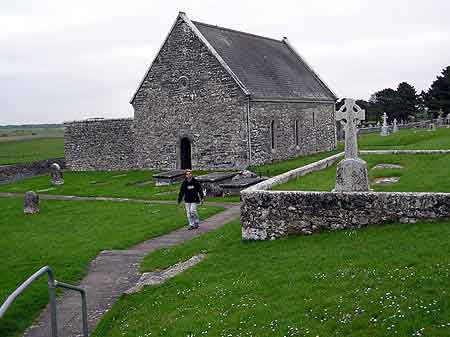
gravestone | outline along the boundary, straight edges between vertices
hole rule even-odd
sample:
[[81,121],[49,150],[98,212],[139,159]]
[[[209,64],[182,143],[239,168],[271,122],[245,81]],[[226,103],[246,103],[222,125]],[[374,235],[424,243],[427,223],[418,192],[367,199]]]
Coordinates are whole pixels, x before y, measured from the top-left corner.
[[399,131],[399,129],[397,124],[397,120],[398,119],[394,118],[393,125],[393,133],[395,133]]
[[388,117],[386,113],[384,111],[383,116],[383,126],[382,124],[380,135],[383,136],[388,136],[389,134],[389,127],[387,121]]
[[345,158],[337,164],[337,168],[335,192],[346,192],[369,191],[369,183],[367,169],[367,163],[358,157],[357,136],[357,125],[360,121],[365,119],[365,111],[355,104],[355,100],[351,99],[345,99],[344,105],[336,112],[336,120],[340,121],[345,126]]
[[32,191],[29,191],[25,193],[24,202],[24,208],[23,210],[25,214],[34,214],[39,213],[39,195]]
[[446,117],[446,124],[449,125],[450,125],[450,113],[448,113]]
[[61,168],[58,163],[53,163],[50,167],[50,173],[52,181],[51,180],[52,185],[63,185],[64,183],[63,175],[62,172]]

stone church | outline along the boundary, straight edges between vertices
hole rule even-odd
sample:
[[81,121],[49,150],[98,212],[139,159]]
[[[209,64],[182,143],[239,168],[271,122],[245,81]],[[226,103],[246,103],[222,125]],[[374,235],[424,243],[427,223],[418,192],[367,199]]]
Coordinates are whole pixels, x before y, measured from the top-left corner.
[[278,40],[189,20],[185,13],[180,12],[156,57],[143,78],[130,102],[134,109],[134,119],[92,119],[65,123],[65,156],[68,167],[73,170],[166,169],[186,168],[203,169],[242,169],[250,165],[270,162],[294,157],[299,155],[334,149],[336,145],[335,132],[335,95],[294,49],[286,38]]

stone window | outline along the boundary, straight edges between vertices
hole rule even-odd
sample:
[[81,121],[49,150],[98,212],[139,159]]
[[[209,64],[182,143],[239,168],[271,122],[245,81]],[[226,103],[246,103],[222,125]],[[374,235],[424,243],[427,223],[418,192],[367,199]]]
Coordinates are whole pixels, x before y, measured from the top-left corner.
[[295,145],[298,146],[299,146],[299,122],[300,121],[296,120],[294,122],[294,137]]
[[187,77],[185,76],[181,76],[178,80],[179,88],[182,89],[186,89],[188,87],[189,83],[189,81]]
[[316,112],[312,111],[312,125],[314,128],[315,124],[315,113]]
[[276,127],[275,120],[271,120],[270,125],[270,130],[271,144],[271,148],[273,151],[276,147]]

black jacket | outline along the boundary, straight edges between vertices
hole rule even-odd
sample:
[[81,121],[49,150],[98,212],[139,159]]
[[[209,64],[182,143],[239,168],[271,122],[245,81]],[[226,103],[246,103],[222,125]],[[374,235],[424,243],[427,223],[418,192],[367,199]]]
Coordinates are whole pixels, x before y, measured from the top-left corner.
[[203,190],[199,182],[194,178],[192,178],[190,182],[186,179],[183,182],[180,188],[179,194],[178,197],[178,203],[180,203],[184,196],[185,203],[189,203],[200,202],[200,200],[204,198],[204,195]]

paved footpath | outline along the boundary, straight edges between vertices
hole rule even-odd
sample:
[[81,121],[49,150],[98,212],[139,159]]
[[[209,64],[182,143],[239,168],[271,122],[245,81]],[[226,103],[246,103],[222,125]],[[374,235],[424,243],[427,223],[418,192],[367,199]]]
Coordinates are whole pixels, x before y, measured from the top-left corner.
[[[87,291],[88,319],[89,331],[91,332],[102,317],[111,307],[124,291],[135,285],[140,278],[139,267],[144,257],[151,252],[161,248],[177,245],[215,229],[239,217],[240,213],[240,207],[238,203],[207,202],[211,205],[219,205],[225,207],[225,211],[217,214],[201,222],[200,228],[195,230],[179,229],[162,236],[145,241],[126,250],[117,250],[103,251],[90,263],[87,274],[84,279],[80,282],[80,286]],[[80,296],[77,292],[65,291],[63,295],[59,297],[57,302],[58,332],[58,337],[71,337],[82,336],[81,317],[81,301]],[[24,337],[50,337],[50,313],[47,307],[42,313],[37,321],[25,332]],[[40,195],[40,199],[65,200],[98,200],[124,202],[162,203],[174,203],[170,201],[156,201],[119,198],[106,198],[51,195]],[[0,197],[23,197],[23,193],[0,193]]]

